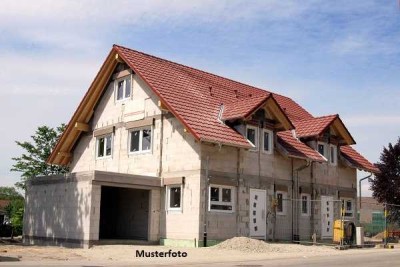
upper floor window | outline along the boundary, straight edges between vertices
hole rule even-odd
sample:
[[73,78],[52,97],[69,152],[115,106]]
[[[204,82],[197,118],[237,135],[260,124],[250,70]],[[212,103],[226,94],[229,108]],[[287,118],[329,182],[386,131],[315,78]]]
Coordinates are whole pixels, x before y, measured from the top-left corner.
[[265,129],[263,129],[263,151],[269,154],[271,154],[273,151],[273,131]]
[[234,203],[233,199],[234,195],[234,187],[228,186],[210,185],[209,190],[209,210],[211,211],[232,212],[233,212],[234,208]]
[[112,134],[107,134],[109,135],[102,136],[97,138],[96,141],[96,154],[97,158],[101,158],[110,157],[112,154]]
[[119,101],[130,98],[131,96],[131,76],[129,75],[115,81],[115,89],[116,101]]
[[255,147],[251,150],[257,150],[258,148],[258,127],[248,125],[246,129],[246,137]]
[[133,153],[140,152],[147,152],[151,151],[152,139],[152,132],[151,127],[143,127],[145,128],[135,129],[131,130],[130,133],[129,152]]

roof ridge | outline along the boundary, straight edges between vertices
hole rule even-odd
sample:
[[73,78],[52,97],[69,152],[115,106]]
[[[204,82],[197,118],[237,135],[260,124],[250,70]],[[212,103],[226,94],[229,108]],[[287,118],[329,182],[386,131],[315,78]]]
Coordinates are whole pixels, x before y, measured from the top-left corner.
[[181,63],[176,62],[166,59],[153,55],[143,52],[117,44],[114,44],[113,47],[118,47],[126,49],[148,56],[155,58],[155,59],[165,61],[165,62],[174,64],[187,68],[197,71],[199,71],[212,76],[231,81],[232,82],[242,85],[251,87],[257,90],[264,91],[271,94],[274,93],[266,89],[261,88],[235,80],[225,77],[197,68],[192,67]]

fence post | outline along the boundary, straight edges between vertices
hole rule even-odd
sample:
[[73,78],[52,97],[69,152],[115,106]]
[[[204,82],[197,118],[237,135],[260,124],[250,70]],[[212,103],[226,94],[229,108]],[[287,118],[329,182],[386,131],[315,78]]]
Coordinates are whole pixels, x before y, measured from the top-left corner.
[[341,222],[340,239],[340,246],[342,247],[344,244],[344,217],[345,209],[344,200],[342,200],[341,203]]
[[383,242],[384,240],[384,245],[386,246],[388,242],[388,237],[387,216],[388,214],[387,209],[387,205],[388,204],[384,203],[384,238]]

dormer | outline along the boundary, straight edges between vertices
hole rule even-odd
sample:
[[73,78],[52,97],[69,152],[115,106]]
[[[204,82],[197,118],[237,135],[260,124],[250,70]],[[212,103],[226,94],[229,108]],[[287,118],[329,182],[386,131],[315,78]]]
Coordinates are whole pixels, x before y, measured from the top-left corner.
[[296,137],[308,144],[324,157],[330,165],[337,165],[339,147],[342,146],[355,144],[355,141],[337,114],[336,115],[332,115],[314,118],[295,122],[296,130]]
[[276,140],[276,132],[293,129],[293,125],[292,124],[271,94],[267,93],[263,94],[263,95],[245,98],[227,104],[223,106],[223,111],[221,119],[225,124],[233,128],[245,137],[252,146],[251,151],[260,151],[267,154],[272,154]]

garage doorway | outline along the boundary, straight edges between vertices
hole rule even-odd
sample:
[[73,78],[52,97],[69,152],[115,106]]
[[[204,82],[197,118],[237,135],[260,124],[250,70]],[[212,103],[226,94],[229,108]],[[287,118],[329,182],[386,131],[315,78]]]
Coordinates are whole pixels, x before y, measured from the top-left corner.
[[100,226],[99,239],[121,239],[148,240],[149,205],[149,201],[150,191],[148,190],[116,187],[102,186],[101,191],[100,218]]

